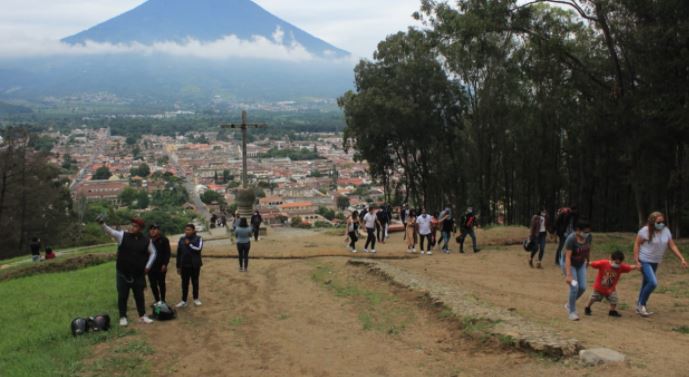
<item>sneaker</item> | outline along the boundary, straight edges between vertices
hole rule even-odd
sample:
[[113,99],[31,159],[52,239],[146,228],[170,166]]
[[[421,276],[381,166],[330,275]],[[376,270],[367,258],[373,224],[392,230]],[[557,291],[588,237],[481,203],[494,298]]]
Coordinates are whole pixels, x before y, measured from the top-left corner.
[[[202,302],[198,299],[196,299],[192,302],[194,302],[194,305],[198,307],[198,306],[202,306]],[[246,272],[246,269],[243,271]]]
[[579,321],[580,318],[579,317],[577,314],[578,313],[570,313],[568,317],[569,320],[572,321]]
[[618,318],[623,316],[619,313],[619,312],[615,310],[611,310],[610,312],[609,310],[609,316],[611,317],[613,317]]
[[367,253],[369,252],[368,249],[363,249],[365,250],[362,252]]
[[375,254],[376,252],[375,248],[374,250],[371,250],[370,253]]
[[416,249],[414,247],[412,250],[412,253],[416,254],[414,253],[416,253]]
[[188,305],[186,301],[180,301],[177,305],[176,303],[176,308],[183,308],[188,306],[186,305]]
[[128,321],[126,317],[121,317],[119,321],[119,325],[122,327],[124,327],[128,326]]
[[428,255],[432,255],[432,251],[428,251],[427,254]]
[[149,324],[153,323],[154,321],[147,316],[148,315],[143,315],[139,320],[140,323]]
[[423,255],[425,255],[425,251],[421,250],[420,254]]
[[412,250],[411,249],[407,249],[407,253],[412,253]]
[[355,254],[356,252],[357,254],[357,250],[354,248],[350,250],[352,251],[351,252]]
[[564,306],[565,310],[569,313],[570,312],[569,305],[567,302]]
[[592,315],[592,311],[590,307],[586,307],[585,310],[585,315],[590,316]]
[[638,314],[643,317],[648,317],[652,315],[654,313],[652,312],[648,312],[646,307],[639,305],[636,310],[637,314]]
[[541,262],[537,262],[536,268],[539,269],[543,269]]

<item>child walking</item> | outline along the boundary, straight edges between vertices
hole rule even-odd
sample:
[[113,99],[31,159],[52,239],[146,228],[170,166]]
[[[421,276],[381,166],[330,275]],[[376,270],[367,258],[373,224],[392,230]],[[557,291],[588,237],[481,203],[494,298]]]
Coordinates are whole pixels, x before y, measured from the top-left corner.
[[598,273],[593,288],[594,290],[585,309],[585,314],[588,316],[592,315],[591,306],[596,302],[600,302],[605,298],[610,304],[609,316],[614,317],[621,317],[621,314],[616,310],[618,302],[618,296],[616,291],[616,287],[623,273],[627,273],[639,267],[636,265],[631,265],[623,263],[625,257],[623,252],[619,251],[614,251],[609,260],[600,260],[590,263],[591,268],[598,269]]

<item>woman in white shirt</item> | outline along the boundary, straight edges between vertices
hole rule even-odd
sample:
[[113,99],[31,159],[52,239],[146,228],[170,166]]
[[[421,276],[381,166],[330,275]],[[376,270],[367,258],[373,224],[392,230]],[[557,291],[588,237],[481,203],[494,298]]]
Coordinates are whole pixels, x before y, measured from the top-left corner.
[[636,313],[646,318],[654,313],[648,312],[646,306],[648,299],[657,286],[656,272],[659,264],[661,263],[666,252],[669,247],[680,261],[683,268],[689,267],[673,239],[670,231],[667,226],[664,215],[659,212],[655,212],[650,215],[646,226],[639,230],[634,247],[634,257],[638,265],[641,266],[641,271],[643,275],[643,280],[636,309]]

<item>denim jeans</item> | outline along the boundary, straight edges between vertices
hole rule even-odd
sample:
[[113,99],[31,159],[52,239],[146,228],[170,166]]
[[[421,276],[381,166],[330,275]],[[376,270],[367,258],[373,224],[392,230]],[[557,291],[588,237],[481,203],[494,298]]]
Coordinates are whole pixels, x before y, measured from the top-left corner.
[[563,266],[562,260],[562,256],[564,253],[564,245],[568,235],[562,235],[557,237],[559,238],[558,243],[558,244],[555,256],[555,263],[558,265]]
[[474,251],[478,250],[477,249],[477,241],[475,232],[473,228],[469,230],[463,229],[461,232],[459,243],[460,243],[460,251],[463,252],[464,248],[464,242],[467,235],[471,237],[472,239],[472,246]]
[[587,283],[586,278],[587,268],[586,263],[580,267],[571,266],[572,279],[578,282],[576,287],[569,286],[569,300],[568,304],[570,313],[576,313],[576,302],[585,292]]
[[658,267],[658,263],[650,263],[641,261],[641,270],[643,277],[642,285],[639,296],[638,305],[645,306],[650,296],[657,286],[657,282],[656,273]]
[[547,234],[546,232],[542,232],[538,234],[538,235],[534,240],[535,243],[534,248],[531,253],[531,259],[533,260],[537,253],[539,257],[539,262],[542,261],[544,256],[546,244],[546,238]]
[[451,236],[450,232],[444,231],[442,233],[443,244],[442,249],[443,251],[447,251],[449,248],[450,236]]

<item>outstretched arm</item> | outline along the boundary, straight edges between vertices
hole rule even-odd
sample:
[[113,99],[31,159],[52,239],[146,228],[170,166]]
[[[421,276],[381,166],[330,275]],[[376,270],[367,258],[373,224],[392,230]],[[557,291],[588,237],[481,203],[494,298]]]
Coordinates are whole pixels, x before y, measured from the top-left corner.
[[669,245],[671,249],[678,259],[679,259],[682,266],[685,269],[689,267],[689,265],[683,256],[681,252],[672,238],[669,242]]
[[116,240],[118,245],[121,245],[123,240],[124,232],[120,230],[114,230],[104,223],[101,224],[101,225],[104,232]]

